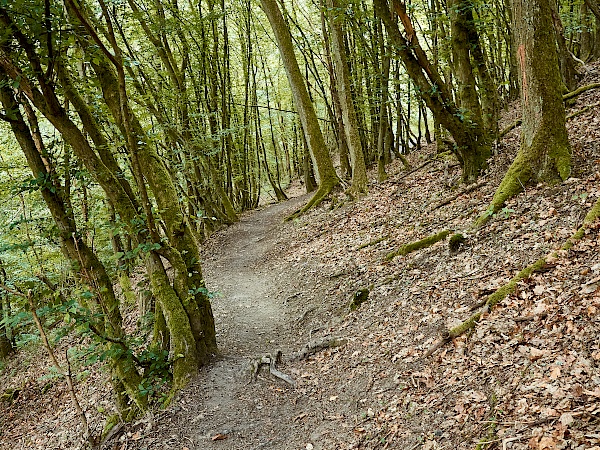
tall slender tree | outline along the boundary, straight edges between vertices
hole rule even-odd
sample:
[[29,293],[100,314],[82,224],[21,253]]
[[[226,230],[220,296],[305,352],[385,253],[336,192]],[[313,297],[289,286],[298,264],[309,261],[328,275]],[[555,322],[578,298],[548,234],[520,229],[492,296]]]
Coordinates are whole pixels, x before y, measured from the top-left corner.
[[359,132],[359,126],[352,93],[350,75],[346,55],[346,51],[342,26],[344,17],[344,8],[340,6],[337,0],[328,0],[331,35],[331,53],[333,58],[335,71],[335,78],[337,82],[337,92],[339,96],[340,105],[344,128],[345,141],[348,146],[352,170],[352,182],[351,191],[355,194],[365,193],[367,189],[367,180],[365,158]]
[[273,31],[290,86],[296,108],[299,115],[306,140],[318,177],[319,188],[310,200],[301,210],[301,213],[320,203],[332,190],[338,184],[339,180],[332,163],[318,120],[316,113],[307,89],[305,80],[299,67],[296,57],[289,28],[280,10],[276,0],[261,0],[261,6],[267,17]]

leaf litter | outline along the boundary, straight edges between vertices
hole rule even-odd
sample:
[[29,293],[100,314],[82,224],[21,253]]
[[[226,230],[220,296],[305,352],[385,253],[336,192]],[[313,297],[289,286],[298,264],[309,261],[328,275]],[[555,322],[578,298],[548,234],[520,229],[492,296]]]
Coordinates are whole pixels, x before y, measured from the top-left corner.
[[[211,403],[209,391],[216,388],[207,369],[168,409],[120,429],[104,448],[119,449],[215,448],[334,449],[464,449],[483,448],[514,449],[600,449],[600,240],[598,223],[588,229],[582,240],[550,261],[545,271],[519,283],[517,290],[484,316],[475,329],[449,343],[428,359],[422,358],[444,331],[469,317],[473,307],[526,266],[557,247],[572,234],[600,193],[598,105],[567,123],[573,148],[574,170],[571,178],[562,184],[533,186],[512,200],[483,229],[466,232],[467,238],[457,253],[449,253],[446,241],[386,262],[385,255],[401,246],[445,229],[468,231],[471,221],[485,211],[495,189],[518,149],[519,131],[515,129],[504,138],[486,175],[487,184],[433,211],[434,205],[455,193],[451,186],[460,171],[439,160],[403,179],[401,163],[391,163],[387,182],[370,184],[369,195],[354,202],[332,201],[290,223],[272,225],[273,241],[254,263],[264,283],[271,283],[270,300],[282,303],[285,314],[255,345],[245,344],[229,323],[235,312],[216,297],[216,313],[224,328],[224,357],[284,349],[283,370],[297,381],[294,389],[265,374],[252,384],[238,375],[226,379],[234,393]],[[0,385],[21,388],[21,393],[12,404],[0,403],[0,448],[79,448],[78,425],[61,380],[44,387],[45,361],[41,352],[22,352],[0,372]],[[110,411],[107,375],[95,367],[86,381],[78,383],[79,396],[93,423],[101,423],[101,410]],[[302,348],[309,340],[339,335],[347,340],[346,346],[326,349],[299,361],[285,361],[285,355]],[[244,244],[244,236],[233,237],[230,229],[215,234],[203,249],[208,263],[230,239],[234,245]],[[589,91],[579,96],[572,110],[599,103],[599,91]],[[369,299],[352,312],[347,308],[355,292],[369,288]],[[432,145],[408,156],[415,168],[436,151]],[[584,82],[598,81],[600,67],[590,66]],[[237,428],[227,429],[225,413],[237,415]],[[226,408],[225,401],[232,402],[237,412]]]

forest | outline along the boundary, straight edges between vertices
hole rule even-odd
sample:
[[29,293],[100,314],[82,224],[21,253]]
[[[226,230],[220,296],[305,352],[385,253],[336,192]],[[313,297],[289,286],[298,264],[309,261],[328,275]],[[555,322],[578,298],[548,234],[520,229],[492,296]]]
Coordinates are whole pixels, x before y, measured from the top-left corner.
[[133,0],[0,0],[0,449],[203,449],[207,448],[340,449],[600,449],[600,264],[598,260],[600,215],[600,1],[594,0]]

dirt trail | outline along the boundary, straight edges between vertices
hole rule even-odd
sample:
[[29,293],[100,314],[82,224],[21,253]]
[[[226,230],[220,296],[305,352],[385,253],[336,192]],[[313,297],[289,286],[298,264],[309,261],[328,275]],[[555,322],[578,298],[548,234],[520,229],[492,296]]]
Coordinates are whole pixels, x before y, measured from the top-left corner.
[[[248,364],[251,359],[279,349],[298,349],[298,342],[290,330],[305,306],[290,305],[288,300],[300,283],[289,280],[293,276],[278,258],[287,246],[285,228],[293,225],[283,223],[283,217],[298,208],[306,198],[299,197],[286,202],[271,206],[246,216],[241,221],[212,237],[204,248],[205,257],[203,265],[208,288],[215,296],[212,301],[218,335],[220,357],[204,369],[196,380],[182,392],[173,406],[156,417],[150,432],[142,440],[132,443],[136,449],[150,448],[227,449],[281,449],[304,448],[302,430],[290,431],[296,409],[296,394],[286,384],[267,375],[252,384]],[[222,435],[223,440],[212,440],[216,435]]]
[[277,252],[283,244],[280,230],[286,225],[281,222],[285,216],[302,202],[296,198],[284,203],[273,205],[245,217],[210,242],[210,255],[203,261],[204,275],[209,289],[215,293],[213,305],[218,335],[219,346],[224,356],[254,356],[257,351],[265,350],[269,340],[274,340],[277,327],[289,320],[278,284],[282,275],[280,266],[269,257]]

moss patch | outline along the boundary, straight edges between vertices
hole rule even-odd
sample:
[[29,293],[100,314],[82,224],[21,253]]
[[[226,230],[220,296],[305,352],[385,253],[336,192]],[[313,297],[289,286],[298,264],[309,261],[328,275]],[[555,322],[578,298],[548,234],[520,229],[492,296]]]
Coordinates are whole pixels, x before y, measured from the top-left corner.
[[364,288],[359,290],[354,293],[352,301],[350,303],[349,307],[351,311],[354,311],[360,307],[362,303],[364,303],[368,298],[369,292],[370,292],[368,288]]
[[415,242],[404,245],[397,250],[393,252],[391,252],[386,256],[386,260],[391,260],[397,256],[404,256],[414,251],[425,248],[429,247],[437,242],[442,240],[446,238],[451,232],[451,230],[445,230],[438,233],[427,237]]
[[466,240],[466,239],[463,234],[459,233],[455,233],[450,237],[449,244],[449,249],[452,254],[456,253],[459,251],[460,247]]

